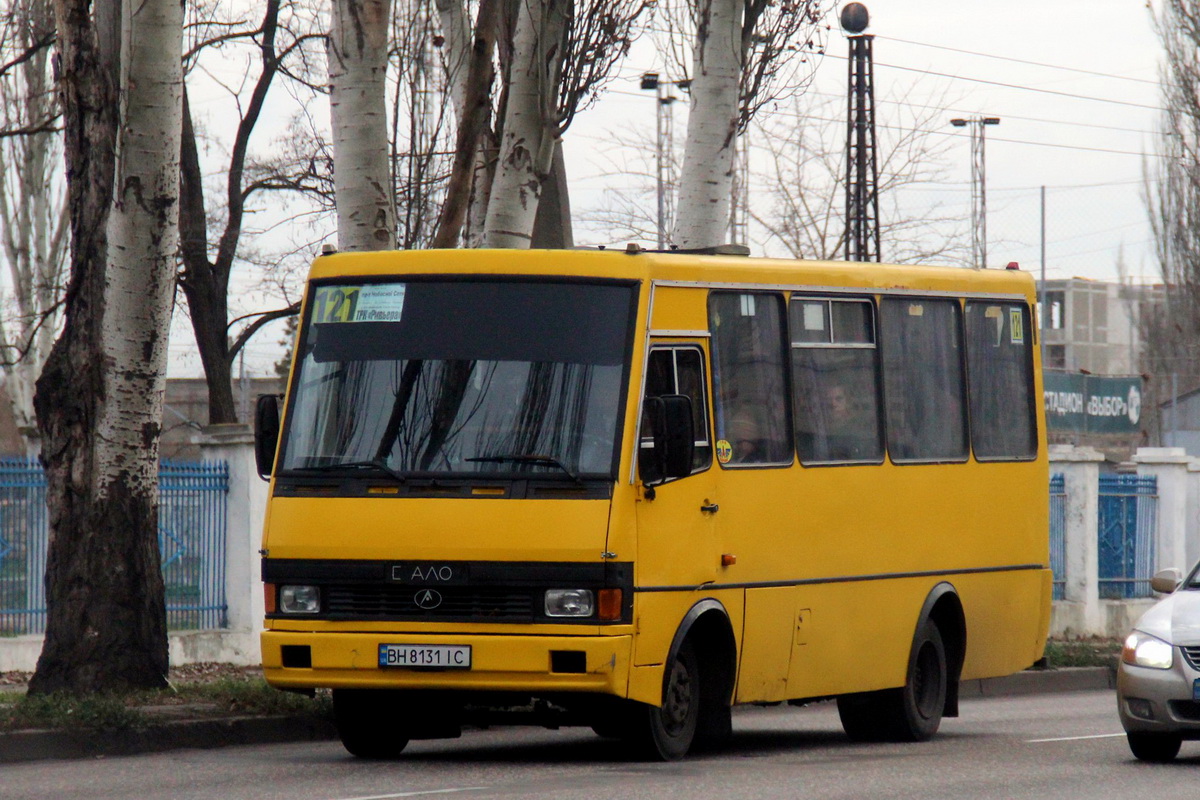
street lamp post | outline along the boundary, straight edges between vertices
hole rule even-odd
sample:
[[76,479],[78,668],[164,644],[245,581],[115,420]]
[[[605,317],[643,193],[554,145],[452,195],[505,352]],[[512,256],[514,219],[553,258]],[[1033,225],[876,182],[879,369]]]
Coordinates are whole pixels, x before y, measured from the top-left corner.
[[975,267],[987,268],[987,226],[985,136],[986,127],[1000,124],[1000,117],[953,118],[950,123],[956,127],[968,127],[970,131],[972,155],[972,175],[971,190],[972,212],[972,248]]

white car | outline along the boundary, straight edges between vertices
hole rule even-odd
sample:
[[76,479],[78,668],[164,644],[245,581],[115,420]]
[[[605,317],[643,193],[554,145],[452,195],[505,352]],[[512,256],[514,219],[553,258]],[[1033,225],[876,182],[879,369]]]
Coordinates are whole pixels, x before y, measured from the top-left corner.
[[1165,763],[1176,758],[1183,740],[1200,740],[1200,566],[1198,562],[1184,579],[1177,569],[1163,570],[1154,576],[1150,584],[1156,592],[1170,593],[1143,614],[1125,641],[1117,674],[1118,711],[1132,752],[1140,760]]

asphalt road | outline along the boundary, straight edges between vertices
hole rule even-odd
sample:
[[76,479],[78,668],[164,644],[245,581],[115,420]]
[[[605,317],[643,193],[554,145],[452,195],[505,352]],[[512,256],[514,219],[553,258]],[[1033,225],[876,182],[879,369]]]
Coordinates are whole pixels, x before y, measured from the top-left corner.
[[1175,765],[1146,765],[1133,760],[1120,729],[1111,690],[965,700],[960,718],[947,720],[933,742],[907,745],[852,745],[842,734],[835,706],[827,703],[803,709],[755,708],[736,712],[734,741],[726,751],[671,764],[646,764],[626,761],[618,746],[581,729],[554,731],[520,728],[468,732],[461,739],[412,743],[399,761],[366,763],[349,757],[336,742],[234,747],[215,750],[187,750],[140,756],[5,765],[0,772],[0,798],[177,798],[191,800],[282,798],[289,800],[378,800],[407,797],[636,799],[641,798],[945,798],[955,800],[1030,798],[1048,800],[1194,796],[1200,777],[1200,742],[1186,743]]

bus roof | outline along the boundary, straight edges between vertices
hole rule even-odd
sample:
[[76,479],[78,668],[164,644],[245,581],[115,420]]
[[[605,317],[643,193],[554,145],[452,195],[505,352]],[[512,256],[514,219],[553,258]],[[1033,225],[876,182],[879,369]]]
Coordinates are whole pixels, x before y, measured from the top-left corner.
[[872,291],[905,290],[1021,295],[1032,300],[1035,286],[1032,275],[1018,270],[777,259],[648,251],[586,250],[445,249],[441,250],[353,252],[324,255],[314,260],[309,279],[364,278],[411,275],[517,275],[610,278],[719,286],[746,286],[778,288],[854,289]]

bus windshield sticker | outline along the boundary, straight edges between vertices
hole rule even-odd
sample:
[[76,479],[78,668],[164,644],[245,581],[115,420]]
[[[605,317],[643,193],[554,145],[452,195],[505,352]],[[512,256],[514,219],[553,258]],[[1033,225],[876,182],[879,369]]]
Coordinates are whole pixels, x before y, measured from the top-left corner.
[[1011,336],[1011,344],[1023,344],[1024,340],[1023,329],[1023,316],[1020,308],[1010,308],[1009,312]]
[[720,439],[716,444],[716,453],[719,463],[724,464],[728,463],[732,456],[732,447],[730,442],[724,439]]
[[315,293],[313,319],[317,323],[360,322],[400,322],[403,313],[406,284],[373,284],[364,286],[342,287],[319,287]]
[[316,289],[313,300],[313,322],[319,324],[351,321],[355,311],[361,287],[349,286],[321,286]]

